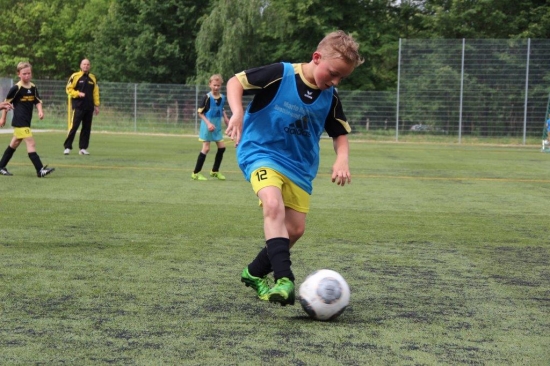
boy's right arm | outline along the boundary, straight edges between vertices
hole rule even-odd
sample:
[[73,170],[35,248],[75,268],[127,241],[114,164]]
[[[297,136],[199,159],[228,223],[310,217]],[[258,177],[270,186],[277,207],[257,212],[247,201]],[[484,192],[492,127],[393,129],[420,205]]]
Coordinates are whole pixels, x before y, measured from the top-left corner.
[[14,108],[12,103],[16,96],[19,91],[19,84],[16,84],[10,88],[4,101],[4,103],[8,103],[9,107],[10,108],[4,108],[2,111],[0,118],[0,127],[4,127],[5,123],[6,123],[7,111]]
[[205,113],[198,112],[198,114],[202,121],[207,127],[210,132],[212,132],[215,130],[215,126],[210,122],[204,114]]
[[236,147],[240,141],[242,130],[242,126],[244,114],[244,111],[242,103],[242,98],[244,89],[237,77],[233,76],[227,83],[226,88],[226,94],[228,103],[232,113],[226,132],[235,143]]
[[3,127],[4,127],[6,120],[7,110],[5,109],[3,109],[1,114],[0,121],[0,128]]

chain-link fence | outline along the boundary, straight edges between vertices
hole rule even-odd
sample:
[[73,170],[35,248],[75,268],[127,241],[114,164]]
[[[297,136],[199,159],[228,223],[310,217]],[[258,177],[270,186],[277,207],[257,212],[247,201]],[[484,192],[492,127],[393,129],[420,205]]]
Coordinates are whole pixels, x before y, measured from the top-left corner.
[[[458,141],[464,136],[487,137],[511,137],[520,138],[541,136],[550,86],[550,40],[400,40],[397,91],[340,91],[340,96],[347,116],[355,132],[370,135],[381,135],[397,140],[404,135],[417,134],[447,135]],[[147,84],[111,83],[99,81],[101,96],[101,112],[94,120],[94,130],[129,132],[140,132],[197,134],[200,121],[196,111],[208,87],[176,84]],[[32,124],[34,128],[67,129],[68,104],[65,89],[66,81],[35,80],[44,103],[45,119]],[[0,92],[4,97],[13,81],[9,79],[0,79]]]
[[396,122],[401,130],[428,131],[453,135],[459,139],[465,135],[484,137],[512,137],[541,136],[545,119],[546,105],[550,88],[550,40],[491,40],[401,40],[400,52],[398,92],[398,118]]

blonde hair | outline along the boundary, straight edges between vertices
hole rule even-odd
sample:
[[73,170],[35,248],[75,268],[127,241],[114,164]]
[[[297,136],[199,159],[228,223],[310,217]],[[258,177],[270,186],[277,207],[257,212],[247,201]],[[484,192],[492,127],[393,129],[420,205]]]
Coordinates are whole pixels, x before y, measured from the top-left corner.
[[221,74],[215,74],[210,77],[209,82],[211,82],[215,80],[217,80],[221,82],[223,85],[223,78]]
[[340,58],[353,65],[356,67],[362,64],[364,61],[363,57],[359,55],[359,44],[355,41],[351,35],[347,34],[341,30],[328,33],[320,42],[317,47],[317,51],[321,53],[324,58]]
[[17,72],[19,73],[22,69],[30,67],[32,68],[31,64],[28,62],[19,62],[17,66]]

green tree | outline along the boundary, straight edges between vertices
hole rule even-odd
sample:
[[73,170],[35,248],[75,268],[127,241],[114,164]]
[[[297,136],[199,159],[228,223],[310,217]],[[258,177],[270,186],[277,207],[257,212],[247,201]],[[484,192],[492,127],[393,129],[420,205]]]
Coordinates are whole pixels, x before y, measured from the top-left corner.
[[260,30],[264,21],[263,14],[266,4],[266,0],[215,0],[208,15],[204,15],[200,20],[200,29],[197,35],[195,45],[197,53],[196,66],[196,77],[188,79],[188,81],[206,84],[210,75],[218,72],[228,78],[235,73],[243,70],[252,66],[257,66],[264,61],[266,54],[262,39]]
[[0,34],[0,75],[13,76],[16,64],[20,61],[27,60],[32,63],[35,77],[46,79],[54,79],[65,78],[78,64],[81,57],[86,56],[86,52],[90,47],[93,38],[92,33],[95,28],[95,24],[108,4],[108,0],[76,0],[68,2],[62,0],[30,1],[17,0],[13,1],[0,0],[0,5],[4,10],[0,19],[0,26],[3,31]]
[[342,83],[341,88],[368,89],[394,87],[399,28],[397,27],[399,16],[398,8],[391,7],[392,0],[376,0],[367,2],[356,0],[343,0],[339,2],[327,3],[321,0],[274,0],[270,1],[260,0],[247,1],[239,0],[216,0],[209,15],[201,19],[201,29],[196,40],[197,56],[197,79],[204,82],[209,75],[217,71],[225,75],[252,67],[281,61],[294,62],[308,62],[320,39],[328,32],[339,29],[352,33],[361,45],[361,52],[367,60],[364,66],[357,69],[352,77]]
[[[321,39],[329,32],[340,29],[352,34],[361,45],[360,51],[364,56],[367,51],[367,42],[359,30],[365,15],[365,3],[357,0],[345,0],[330,3],[320,0],[306,0],[302,1],[284,0],[270,1],[264,12],[266,23],[263,34],[265,42],[272,45],[270,52],[272,62],[280,61],[295,62],[308,62]],[[354,88],[358,85],[367,85],[372,86],[373,82],[370,78],[370,66],[368,62],[356,70],[351,78],[344,80],[340,87],[341,89]]]
[[504,39],[520,37],[547,38],[550,34],[550,8],[546,0],[454,0],[426,0],[421,2],[422,14],[420,15],[424,29],[423,36],[441,38],[491,38]]
[[340,85],[341,89],[372,90],[395,89],[399,38],[442,38],[451,39],[470,38],[533,38],[548,39],[550,35],[550,8],[547,0],[396,0],[342,0],[338,2],[314,0],[211,0],[204,2],[193,0],[0,0],[0,6],[3,10],[0,22],[0,76],[15,77],[15,66],[19,61],[28,60],[34,65],[35,78],[64,79],[76,68],[83,57],[91,58],[94,71],[102,81],[168,83],[204,83],[212,73],[220,73],[227,78],[234,73],[252,67],[280,61],[307,62],[320,39],[330,31],[340,29],[353,34],[361,46],[360,51],[367,61]]
[[108,11],[99,24],[94,39],[92,54],[95,60],[95,70],[103,80],[126,82],[183,83],[194,75],[196,55],[194,42],[198,29],[197,19],[205,12],[204,2],[195,0],[120,0],[111,2]]

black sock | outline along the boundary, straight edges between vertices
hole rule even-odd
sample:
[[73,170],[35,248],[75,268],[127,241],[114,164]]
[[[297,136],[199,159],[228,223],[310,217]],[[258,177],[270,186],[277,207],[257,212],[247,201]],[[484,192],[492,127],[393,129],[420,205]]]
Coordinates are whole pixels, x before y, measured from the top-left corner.
[[217,151],[215,158],[214,164],[212,170],[214,172],[219,172],[219,170],[223,157],[226,148],[219,148]]
[[290,240],[287,238],[278,237],[280,238],[273,238],[266,241],[267,250],[269,259],[274,272],[275,281],[283,277],[287,277],[289,279],[294,282],[295,278],[293,274],[291,269],[290,250]]
[[270,273],[272,270],[267,251],[267,247],[264,246],[261,250],[256,257],[248,266],[249,273],[253,276],[258,277],[263,277]]
[[41,161],[40,158],[36,152],[31,152],[33,153],[28,153],[28,155],[34,166],[37,172],[40,172],[43,166]]
[[0,168],[5,168],[11,159],[13,155],[16,150],[12,148],[12,147],[8,145],[0,161]]
[[200,152],[198,157],[197,160],[195,168],[193,172],[195,174],[201,171],[206,158],[206,154]]

